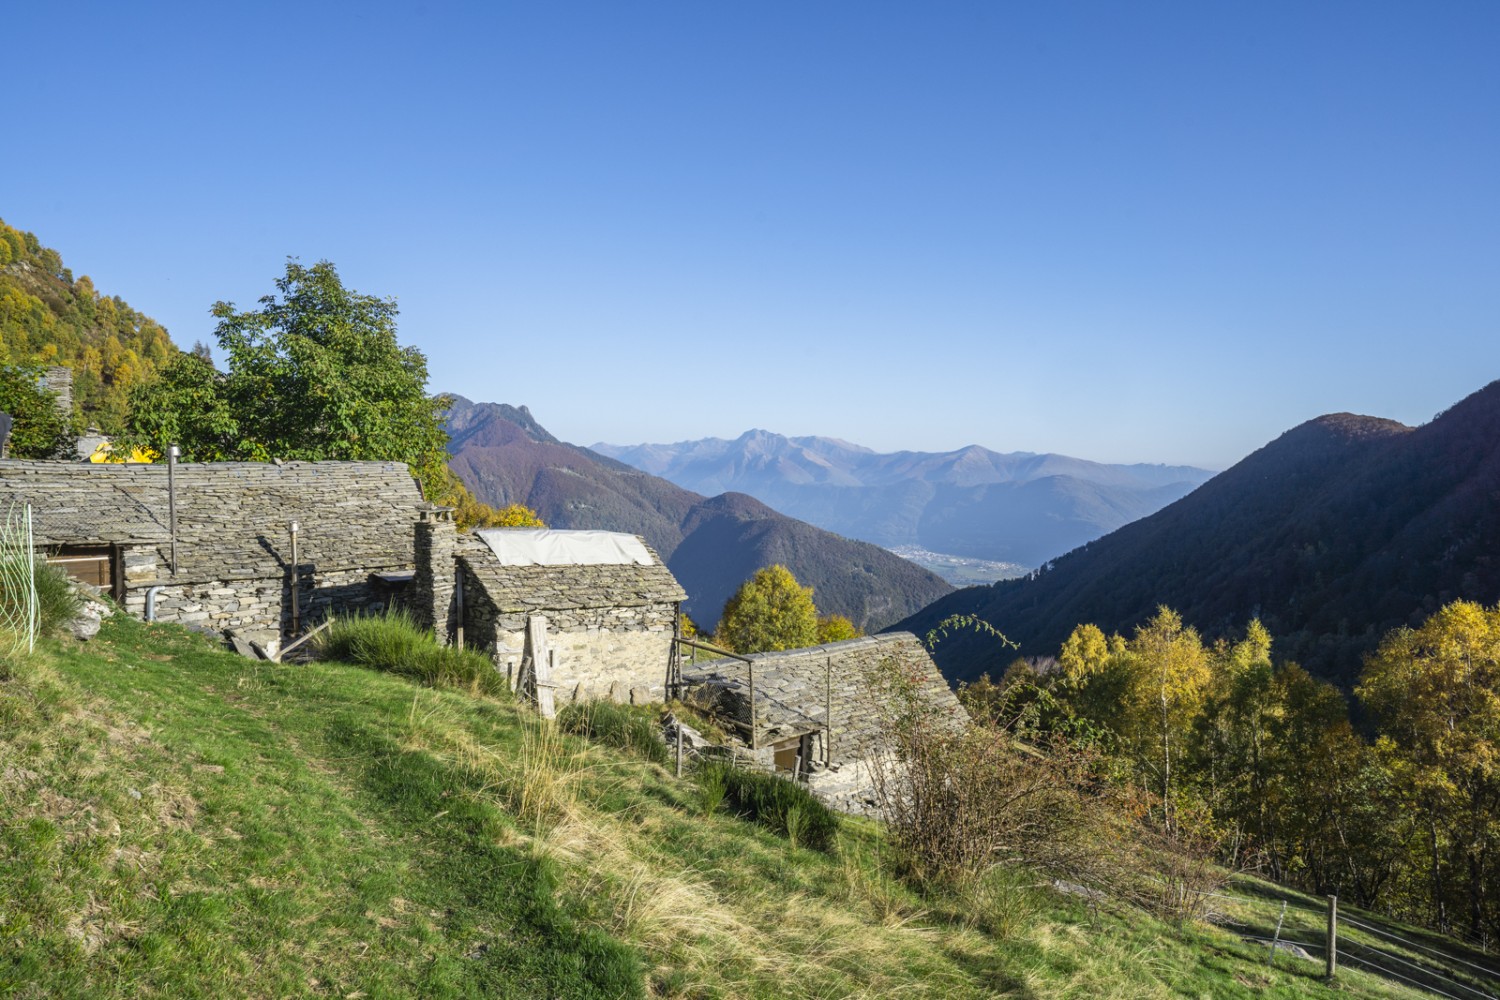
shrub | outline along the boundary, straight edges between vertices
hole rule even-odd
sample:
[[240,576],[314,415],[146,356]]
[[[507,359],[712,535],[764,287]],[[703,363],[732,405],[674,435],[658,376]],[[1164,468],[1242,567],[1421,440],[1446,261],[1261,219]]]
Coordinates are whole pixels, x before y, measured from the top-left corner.
[[794,844],[826,851],[833,849],[839,826],[838,816],[797,782],[767,772],[744,770],[722,761],[706,761],[698,767],[698,781],[701,789],[722,782],[727,800],[738,814],[789,837]]
[[505,681],[488,657],[479,652],[436,645],[432,631],[421,629],[405,611],[393,611],[380,615],[338,618],[312,641],[321,658],[351,663],[412,678],[434,687],[465,688],[495,696],[509,693]]
[[[1087,895],[1126,901],[1166,919],[1180,921],[1191,916],[1223,881],[1223,871],[1208,863],[1212,847],[1141,826],[1137,818],[1147,813],[1129,787],[1115,788],[1102,772],[1106,764],[1091,745],[1056,733],[1021,739],[1015,727],[1025,718],[1017,714],[1009,727],[990,720],[960,723],[920,698],[916,683],[895,664],[882,664],[870,680],[885,692],[881,757],[874,771],[877,797],[906,878],[924,889],[937,888],[975,908],[991,893],[1002,897],[1017,885],[1009,870],[1036,869],[1084,888]],[[1002,900],[987,909],[1010,905]]]
[[1090,756],[1060,738],[1045,746],[1024,744],[1008,729],[988,722],[972,723],[955,717],[923,698],[916,678],[908,676],[899,664],[885,663],[870,678],[884,693],[881,754],[874,772],[877,797],[904,868],[914,881],[963,888],[998,864],[1027,863],[1066,877],[1079,878],[1097,851],[1095,802],[1078,791],[1090,781]]
[[588,702],[568,704],[558,714],[558,723],[564,731],[621,749],[661,765],[666,765],[671,755],[659,732],[656,710],[644,707],[623,705],[608,701],[593,700]]

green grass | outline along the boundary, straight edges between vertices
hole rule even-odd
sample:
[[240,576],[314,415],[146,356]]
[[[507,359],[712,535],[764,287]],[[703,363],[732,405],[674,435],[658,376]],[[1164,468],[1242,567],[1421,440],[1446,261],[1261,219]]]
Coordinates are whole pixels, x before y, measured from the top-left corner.
[[[1319,965],[1286,963],[1268,971],[1263,949],[1208,925],[1173,928],[1123,908],[1091,908],[1022,871],[999,870],[959,897],[920,895],[893,878],[878,826],[843,818],[828,851],[810,850],[724,809],[705,817],[697,786],[638,756],[567,734],[506,700],[417,684],[402,676],[334,662],[284,666],[227,655],[175,626],[138,624],[116,614],[91,644],[56,639],[0,685],[0,996],[35,997],[887,997],[1327,997]],[[1337,986],[1340,997],[1414,996],[1352,971]]]

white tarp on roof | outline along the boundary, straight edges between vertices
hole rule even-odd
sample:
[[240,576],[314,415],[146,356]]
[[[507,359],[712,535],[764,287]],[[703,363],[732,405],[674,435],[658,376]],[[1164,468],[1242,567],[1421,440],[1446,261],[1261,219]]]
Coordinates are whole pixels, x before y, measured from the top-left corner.
[[483,529],[475,532],[497,556],[502,566],[609,565],[654,565],[655,561],[640,539],[631,534],[593,530],[508,529]]

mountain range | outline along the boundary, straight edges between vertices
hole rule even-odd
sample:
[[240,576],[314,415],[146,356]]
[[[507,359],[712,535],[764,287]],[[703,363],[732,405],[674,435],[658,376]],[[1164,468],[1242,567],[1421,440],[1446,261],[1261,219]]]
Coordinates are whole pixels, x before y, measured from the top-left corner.
[[668,444],[619,445],[595,444],[592,450],[706,495],[734,490],[755,497],[778,511],[840,534],[888,547],[911,546],[946,554],[1033,567],[1179,499],[1213,474],[1190,466],[1102,464],[1055,454],[998,453],[976,445],[941,453],[903,451],[886,454],[830,437],[791,437],[753,429],[733,440],[712,438]]
[[[1070,552],[1033,577],[955,592],[894,627],[923,632],[952,613],[976,614],[1020,643],[1019,655],[1053,655],[1075,625],[1086,622],[1126,634],[1165,603],[1211,638],[1239,628],[1258,615],[1276,639],[1278,654],[1346,687],[1357,674],[1364,657],[1391,628],[1418,624],[1437,607],[1460,597],[1490,604],[1500,598],[1500,382],[1495,382],[1416,429],[1387,419],[1343,413],[1322,416],[1294,428],[1163,510]],[[1017,654],[975,635],[953,636],[938,646],[937,659],[951,681],[999,671]]]
[[685,609],[701,626],[712,627],[732,592],[758,569],[773,563],[785,564],[803,584],[812,586],[819,611],[844,615],[868,631],[910,615],[953,589],[938,576],[873,544],[851,540],[779,513],[752,497],[733,491],[709,498],[587,449],[557,440],[536,421],[526,407],[474,402],[456,396],[448,416],[450,465],[480,500],[493,504],[522,503],[536,510],[551,527],[620,530],[641,535],[657,550],[689,595]]

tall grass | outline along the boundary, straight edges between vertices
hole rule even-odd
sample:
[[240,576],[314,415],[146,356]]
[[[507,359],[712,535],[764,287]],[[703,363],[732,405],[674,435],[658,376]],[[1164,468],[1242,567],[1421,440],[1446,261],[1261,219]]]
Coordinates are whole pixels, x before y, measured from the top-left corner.
[[[3,557],[9,564],[0,574],[0,660],[13,660],[29,652],[28,628],[34,627],[36,635],[56,634],[77,616],[84,603],[84,597],[76,589],[64,570],[26,552],[7,551]],[[9,670],[0,662],[0,678]],[[33,594],[35,598],[34,619],[32,605]]]
[[704,792],[705,805],[711,790],[723,786],[723,796],[737,813],[788,837],[795,846],[805,846],[825,851],[833,849],[839,826],[838,816],[797,782],[771,773],[741,769],[723,761],[705,761],[697,768],[697,779]]
[[48,564],[38,557],[35,568],[34,586],[38,604],[39,633],[45,635],[59,632],[78,615],[84,605],[84,597],[75,587],[72,581],[61,567]]
[[313,640],[313,646],[320,657],[359,665],[412,678],[434,687],[460,688],[494,696],[508,694],[507,684],[488,657],[478,652],[437,645],[432,632],[419,627],[405,611],[397,610],[380,615],[356,616],[335,619],[333,624]]
[[645,707],[623,705],[608,701],[594,700],[566,705],[558,714],[558,723],[563,730],[632,753],[645,759],[665,766],[669,761],[669,750],[660,733],[657,710]]

